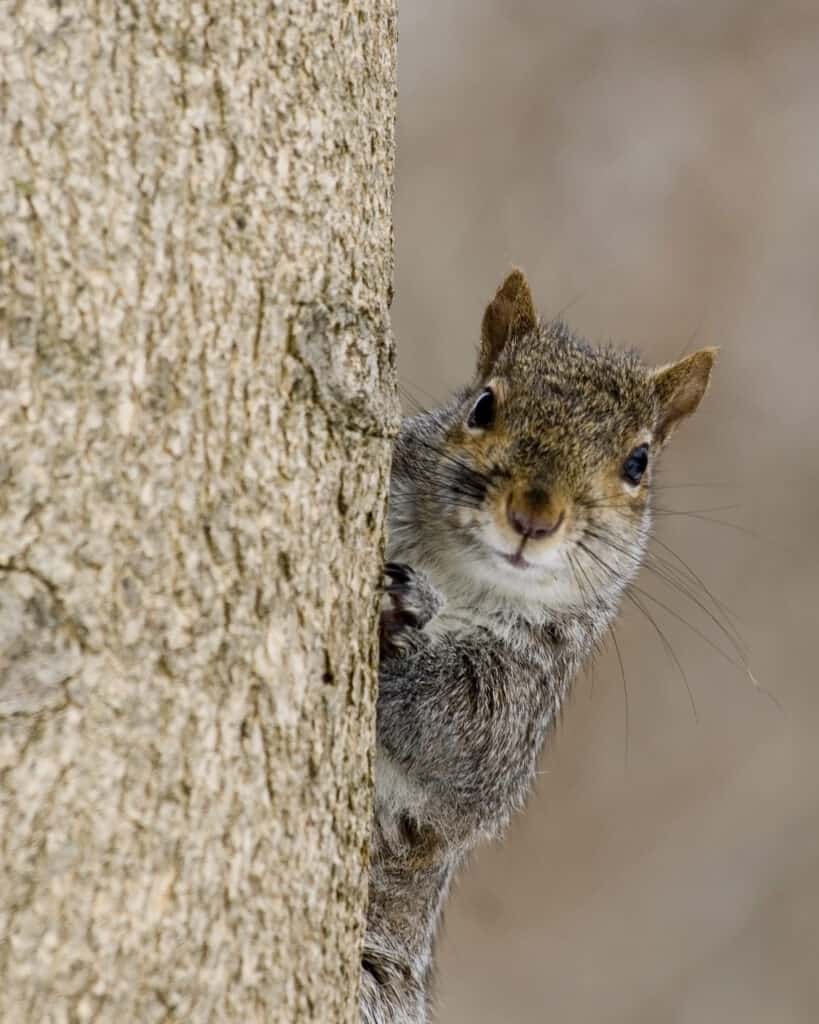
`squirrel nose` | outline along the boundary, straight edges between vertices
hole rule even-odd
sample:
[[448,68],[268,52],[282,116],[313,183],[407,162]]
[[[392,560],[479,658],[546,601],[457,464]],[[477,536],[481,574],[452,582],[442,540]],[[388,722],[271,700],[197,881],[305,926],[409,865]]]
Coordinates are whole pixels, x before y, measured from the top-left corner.
[[553,535],[559,528],[564,520],[565,512],[564,508],[558,506],[541,493],[532,491],[527,493],[521,502],[510,498],[507,507],[507,518],[513,529],[524,538],[538,540]]

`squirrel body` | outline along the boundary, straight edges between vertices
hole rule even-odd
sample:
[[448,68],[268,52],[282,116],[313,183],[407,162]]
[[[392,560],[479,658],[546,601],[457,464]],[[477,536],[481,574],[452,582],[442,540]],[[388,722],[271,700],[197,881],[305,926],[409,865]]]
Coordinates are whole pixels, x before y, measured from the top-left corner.
[[707,387],[716,350],[705,349],[658,371],[647,367],[632,353],[594,348],[573,335],[562,323],[538,321],[525,277],[514,270],[485,311],[476,379],[442,407],[404,420],[395,448],[390,489],[387,582],[382,612],[374,802],[367,928],[362,959],[361,1016],[362,1024],[424,1024],[428,1019],[435,936],[452,877],[475,844],[500,834],[530,791],[542,745],[562,706],[572,678],[612,624],[624,591],[639,569],[651,525],[650,495],[654,460],[678,422],[695,410]]

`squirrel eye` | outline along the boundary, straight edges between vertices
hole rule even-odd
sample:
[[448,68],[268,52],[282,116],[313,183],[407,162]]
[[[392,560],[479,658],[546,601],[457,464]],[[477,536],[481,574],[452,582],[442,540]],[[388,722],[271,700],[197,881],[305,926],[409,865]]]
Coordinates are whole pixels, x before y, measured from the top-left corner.
[[494,392],[490,388],[486,388],[481,394],[474,405],[467,421],[467,425],[471,428],[486,429],[492,426],[495,417],[496,405]]
[[639,446],[632,451],[626,460],[623,465],[622,472],[623,478],[629,483],[636,486],[640,481],[648,465],[648,446],[644,444]]

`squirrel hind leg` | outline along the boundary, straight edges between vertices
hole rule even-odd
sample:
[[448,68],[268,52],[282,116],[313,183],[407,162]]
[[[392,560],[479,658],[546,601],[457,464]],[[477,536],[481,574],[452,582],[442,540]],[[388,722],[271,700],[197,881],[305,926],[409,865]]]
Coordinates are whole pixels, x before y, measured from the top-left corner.
[[428,1024],[427,999],[423,987],[408,968],[401,968],[396,963],[380,960],[374,953],[365,951],[362,960],[360,1005],[360,1024]]

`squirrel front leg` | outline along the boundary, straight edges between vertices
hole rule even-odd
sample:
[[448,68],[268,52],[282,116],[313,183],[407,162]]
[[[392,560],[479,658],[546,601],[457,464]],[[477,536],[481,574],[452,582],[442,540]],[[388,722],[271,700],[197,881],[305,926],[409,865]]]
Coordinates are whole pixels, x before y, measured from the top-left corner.
[[486,628],[473,628],[463,632],[439,634],[432,638],[420,629],[404,641],[409,648],[402,656],[383,659],[380,670],[377,727],[379,745],[393,764],[405,774],[413,789],[420,791],[420,824],[428,823],[449,837],[468,837],[471,833],[492,831],[508,817],[509,805],[523,773],[534,757],[530,736],[544,713],[545,701],[532,681],[533,670]]

